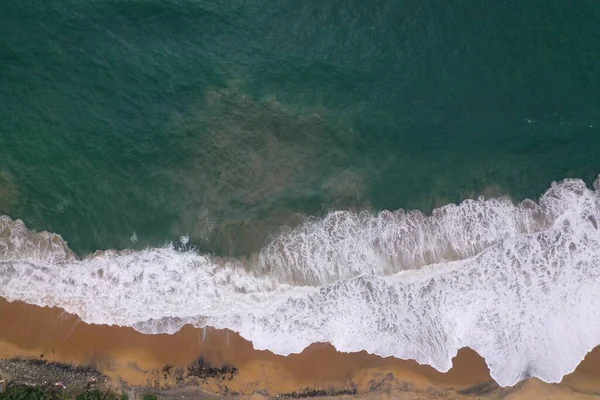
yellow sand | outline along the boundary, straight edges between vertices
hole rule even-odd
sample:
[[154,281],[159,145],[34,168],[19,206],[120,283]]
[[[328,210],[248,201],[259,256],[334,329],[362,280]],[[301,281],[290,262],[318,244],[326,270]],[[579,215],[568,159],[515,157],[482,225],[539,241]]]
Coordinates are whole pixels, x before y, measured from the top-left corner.
[[233,332],[208,328],[204,330],[186,326],[174,335],[144,335],[130,328],[111,326],[86,324],[77,317],[57,308],[38,307],[19,302],[10,303],[0,297],[0,358],[25,356],[52,361],[70,362],[76,365],[91,364],[110,377],[115,384],[122,381],[132,385],[149,385],[165,387],[175,384],[171,376],[165,377],[160,371],[166,364],[178,368],[185,368],[200,357],[215,365],[229,363],[238,368],[239,372],[232,381],[210,380],[203,382],[203,389],[219,393],[225,389],[248,395],[260,393],[270,395],[300,391],[306,388],[343,390],[354,387],[368,398],[380,397],[393,398],[425,398],[446,395],[453,399],[463,397],[459,391],[488,382],[493,390],[477,397],[497,398],[591,398],[600,391],[600,348],[594,349],[579,366],[575,372],[565,377],[560,385],[552,385],[531,379],[512,388],[494,388],[485,360],[469,348],[461,349],[453,362],[453,368],[447,373],[441,373],[428,366],[420,365],[414,361],[379,357],[362,352],[358,353],[341,353],[328,344],[314,344],[299,354],[282,357],[267,351],[254,350],[252,344]]

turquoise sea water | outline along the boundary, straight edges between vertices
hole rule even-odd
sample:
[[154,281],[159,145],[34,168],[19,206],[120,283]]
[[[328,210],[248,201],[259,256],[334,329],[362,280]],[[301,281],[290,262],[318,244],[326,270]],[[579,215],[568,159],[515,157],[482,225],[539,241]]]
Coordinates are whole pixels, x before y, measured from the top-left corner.
[[259,348],[285,355],[298,352],[315,342],[331,342],[338,350],[412,359],[447,372],[459,347],[471,347],[485,358],[494,379],[503,387],[533,376],[548,382],[560,382],[600,340],[600,140],[600,4],[596,1],[325,1],[77,0],[7,2],[0,9],[0,297],[62,308],[89,323],[127,325],[145,333],[173,333],[185,325],[233,329]]
[[[3,5],[0,21],[0,213],[23,219],[31,227],[60,233],[81,255],[97,249],[155,246],[187,234],[202,249],[225,255],[247,254],[259,248],[280,225],[294,225],[306,215],[319,216],[332,209],[419,209],[424,210],[484,193],[536,198],[555,180],[576,176],[590,183],[600,169],[600,7],[596,1],[469,2],[419,1],[335,1],[283,2],[172,0],[122,1],[61,0],[13,2]],[[135,231],[139,242],[129,240]]]

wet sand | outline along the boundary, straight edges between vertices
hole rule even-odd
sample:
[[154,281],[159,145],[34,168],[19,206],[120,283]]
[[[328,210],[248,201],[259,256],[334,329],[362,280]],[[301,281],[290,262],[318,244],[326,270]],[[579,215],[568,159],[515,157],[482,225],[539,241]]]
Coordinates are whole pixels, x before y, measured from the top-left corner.
[[126,327],[86,324],[77,317],[57,308],[38,307],[19,302],[9,302],[0,297],[0,359],[18,356],[93,366],[111,378],[115,386],[125,383],[129,385],[165,388],[189,383],[178,378],[178,374],[200,358],[214,366],[231,365],[238,370],[231,380],[219,376],[190,381],[210,392],[268,396],[308,390],[322,390],[331,392],[350,391],[367,396],[416,397],[424,398],[445,395],[455,398],[465,397],[516,398],[600,398],[600,347],[595,348],[572,374],[567,375],[560,384],[547,384],[535,379],[525,381],[512,388],[499,388],[492,380],[484,359],[468,348],[461,349],[453,361],[453,367],[448,373],[440,373],[431,367],[419,364],[414,361],[380,357],[365,353],[340,353],[328,344],[314,344],[301,353],[284,357],[265,351],[254,350],[252,344],[230,330],[202,329],[186,326],[174,335],[145,335]]

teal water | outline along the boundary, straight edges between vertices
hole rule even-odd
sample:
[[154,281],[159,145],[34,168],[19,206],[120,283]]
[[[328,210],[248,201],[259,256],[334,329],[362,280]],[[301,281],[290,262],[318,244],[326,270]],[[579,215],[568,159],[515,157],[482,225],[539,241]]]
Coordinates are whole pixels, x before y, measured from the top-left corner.
[[[333,1],[283,2],[180,0],[25,0],[0,6],[0,297],[42,306],[59,307],[88,323],[127,326],[144,333],[173,333],[185,326],[226,328],[238,332],[256,347],[284,355],[299,352],[314,342],[329,342],[339,350],[411,359],[447,372],[459,348],[471,347],[485,358],[492,377],[504,387],[530,377],[559,383],[600,341],[600,123],[600,3],[545,1]],[[95,250],[132,248],[139,251],[101,252],[82,258]],[[399,209],[418,209],[432,214],[406,213]]]
[[600,4],[594,1],[469,2],[417,1],[282,2],[173,0],[30,1],[4,3],[0,16],[0,213],[23,219],[32,228],[60,233],[81,255],[99,249],[156,246],[187,234],[200,249],[223,255],[251,254],[283,225],[295,225],[307,215],[319,216],[336,209],[425,209],[483,194],[508,194],[517,199],[538,197],[552,181],[576,176],[589,184],[600,170]]

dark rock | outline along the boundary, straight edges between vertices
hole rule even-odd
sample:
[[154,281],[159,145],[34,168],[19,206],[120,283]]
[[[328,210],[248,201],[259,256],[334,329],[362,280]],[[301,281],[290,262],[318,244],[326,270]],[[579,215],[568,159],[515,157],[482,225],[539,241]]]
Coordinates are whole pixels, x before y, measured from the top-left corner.
[[202,379],[211,378],[219,378],[223,380],[232,380],[233,378],[238,372],[237,368],[229,364],[226,364],[220,367],[214,366],[207,362],[201,357],[193,363],[188,367],[188,376],[194,376]]

